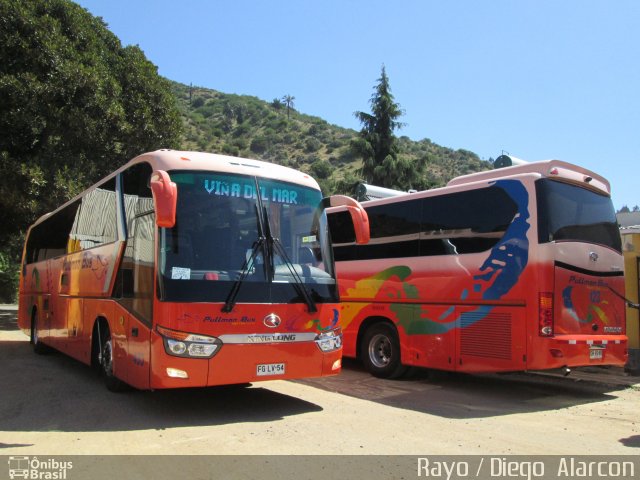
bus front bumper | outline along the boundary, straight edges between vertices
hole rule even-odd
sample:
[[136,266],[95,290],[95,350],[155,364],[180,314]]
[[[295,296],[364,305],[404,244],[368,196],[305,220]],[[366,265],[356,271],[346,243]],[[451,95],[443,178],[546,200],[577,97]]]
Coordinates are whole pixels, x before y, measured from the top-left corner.
[[218,352],[211,358],[188,358],[170,355],[166,352],[164,343],[159,336],[153,334],[151,362],[151,389],[201,387],[248,383],[268,380],[305,378],[335,375],[341,372],[342,346],[333,345],[334,350],[323,352],[316,341],[289,343],[239,344],[222,344]]

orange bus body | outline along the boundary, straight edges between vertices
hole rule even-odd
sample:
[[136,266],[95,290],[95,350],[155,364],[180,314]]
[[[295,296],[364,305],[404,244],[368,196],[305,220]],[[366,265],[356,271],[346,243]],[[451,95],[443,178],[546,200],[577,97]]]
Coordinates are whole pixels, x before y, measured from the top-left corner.
[[341,296],[345,356],[360,358],[372,374],[382,377],[398,377],[410,366],[462,372],[496,372],[555,369],[593,365],[625,365],[627,357],[624,292],[623,260],[608,181],[592,172],[561,161],[545,161],[458,177],[439,189],[362,202],[371,223],[371,244],[356,247],[340,219],[341,209],[330,209],[329,216]]
[[[102,366],[110,388],[125,383],[138,389],[197,387],[339,374],[342,354],[337,291],[327,230],[322,210],[313,211],[321,198],[317,183],[304,173],[264,162],[209,154],[163,150],[138,156],[103,181],[34,224],[27,234],[20,283],[18,323],[37,349],[52,347],[84,363]],[[165,170],[177,185],[177,214],[174,228],[158,228],[153,220],[157,211],[148,184],[150,172]],[[257,188],[262,189],[262,216],[258,218]],[[271,274],[261,273],[271,255]],[[316,257],[302,259],[302,252]]]

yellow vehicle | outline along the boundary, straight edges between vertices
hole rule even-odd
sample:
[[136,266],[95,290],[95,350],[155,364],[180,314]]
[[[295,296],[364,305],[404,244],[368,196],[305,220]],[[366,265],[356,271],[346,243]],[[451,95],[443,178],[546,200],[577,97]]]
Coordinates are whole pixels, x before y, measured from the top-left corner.
[[[640,270],[640,212],[632,212],[628,213],[619,213],[617,217],[620,224],[625,267],[625,284],[626,297],[629,301],[637,306],[639,302]],[[630,373],[640,373],[640,310],[628,304],[626,313],[627,329],[627,335],[629,339],[629,358],[626,368]]]

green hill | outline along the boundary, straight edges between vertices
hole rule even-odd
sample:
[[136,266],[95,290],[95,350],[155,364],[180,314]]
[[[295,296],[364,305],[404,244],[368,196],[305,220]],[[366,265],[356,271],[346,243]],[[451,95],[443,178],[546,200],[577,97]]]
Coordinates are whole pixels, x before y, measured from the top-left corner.
[[[265,160],[305,171],[317,178],[325,193],[353,193],[353,186],[359,180],[358,173],[361,163],[351,152],[350,142],[359,132],[330,124],[321,118],[303,114],[293,109],[289,111],[278,99],[270,103],[254,97],[222,93],[214,90],[172,82],[172,89],[176,97],[184,126],[182,146],[186,149],[212,152]],[[415,142],[407,137],[400,137],[401,155],[414,159],[426,157],[428,166],[426,177],[416,179],[412,187],[418,189],[431,188],[444,185],[450,179],[456,176],[492,168],[491,162],[480,159],[475,153],[465,150],[455,150],[437,145],[427,139]]]

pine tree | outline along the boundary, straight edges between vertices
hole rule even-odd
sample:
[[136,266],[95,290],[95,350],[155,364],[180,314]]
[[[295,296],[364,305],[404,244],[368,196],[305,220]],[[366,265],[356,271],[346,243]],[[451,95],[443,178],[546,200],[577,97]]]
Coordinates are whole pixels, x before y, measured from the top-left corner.
[[404,113],[399,104],[394,101],[384,65],[370,101],[372,113],[358,112],[353,113],[363,125],[358,138],[352,142],[352,149],[356,155],[362,158],[363,164],[360,173],[365,182],[390,188],[407,189],[419,179],[420,174],[424,169],[426,159],[413,163],[400,155],[397,139],[394,134],[395,130],[401,128],[404,124],[398,120]]

